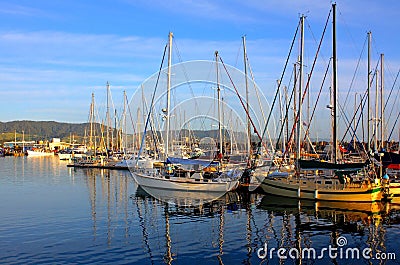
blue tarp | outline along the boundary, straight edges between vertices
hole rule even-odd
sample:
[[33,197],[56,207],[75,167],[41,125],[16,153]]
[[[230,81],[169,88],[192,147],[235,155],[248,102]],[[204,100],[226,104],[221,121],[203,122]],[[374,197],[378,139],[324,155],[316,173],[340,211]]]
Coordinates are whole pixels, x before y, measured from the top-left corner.
[[200,165],[204,167],[211,166],[217,166],[219,162],[211,161],[196,159],[187,159],[172,157],[168,157],[166,163],[174,164],[191,165]]

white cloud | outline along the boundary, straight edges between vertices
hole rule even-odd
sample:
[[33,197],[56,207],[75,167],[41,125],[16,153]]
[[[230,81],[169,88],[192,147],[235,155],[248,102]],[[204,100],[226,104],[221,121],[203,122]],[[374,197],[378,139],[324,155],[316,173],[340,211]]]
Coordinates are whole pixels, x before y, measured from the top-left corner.
[[0,14],[10,15],[27,16],[41,16],[45,15],[45,13],[39,9],[34,8],[26,6],[2,2],[1,5],[0,10]]

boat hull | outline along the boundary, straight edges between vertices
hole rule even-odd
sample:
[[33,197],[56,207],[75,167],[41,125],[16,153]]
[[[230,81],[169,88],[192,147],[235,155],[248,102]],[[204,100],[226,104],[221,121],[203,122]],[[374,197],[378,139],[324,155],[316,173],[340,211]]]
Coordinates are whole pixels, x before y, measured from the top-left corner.
[[202,179],[196,179],[175,177],[165,178],[166,177],[161,177],[154,172],[150,172],[133,171],[132,175],[139,186],[146,187],[162,189],[182,191],[221,192],[227,192],[236,189],[239,183],[239,180],[222,181],[216,180]]
[[262,190],[266,193],[290,198],[294,198],[321,201],[365,202],[369,202],[380,201],[382,198],[381,186],[372,185],[364,187],[355,188],[341,188],[340,186],[329,188],[319,187],[315,185],[308,185],[302,181],[297,181],[290,182],[285,179],[273,179],[265,178],[261,185]]
[[389,184],[389,193],[394,197],[400,198],[400,182],[393,182]]
[[27,150],[28,157],[29,156],[52,156],[55,154],[52,152],[47,152],[37,151]]
[[72,159],[72,154],[68,153],[58,153],[58,156],[60,160],[67,160]]

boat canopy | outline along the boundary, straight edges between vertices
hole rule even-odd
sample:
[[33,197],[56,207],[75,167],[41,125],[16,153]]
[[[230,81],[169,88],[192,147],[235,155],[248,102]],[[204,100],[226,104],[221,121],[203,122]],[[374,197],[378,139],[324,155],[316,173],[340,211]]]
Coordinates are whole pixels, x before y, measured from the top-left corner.
[[187,159],[172,157],[168,157],[166,163],[169,164],[173,164],[192,165],[200,165],[204,167],[213,166],[218,166],[218,162],[214,161],[201,160],[197,159]]

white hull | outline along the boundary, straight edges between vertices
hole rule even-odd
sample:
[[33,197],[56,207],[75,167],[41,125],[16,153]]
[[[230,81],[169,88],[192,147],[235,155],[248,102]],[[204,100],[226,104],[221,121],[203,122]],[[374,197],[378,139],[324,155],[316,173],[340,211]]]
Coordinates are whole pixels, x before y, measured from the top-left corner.
[[60,160],[68,160],[72,158],[72,154],[62,153],[58,153],[58,156]]
[[164,189],[171,190],[181,191],[222,192],[224,193],[233,190],[238,186],[239,180],[215,180],[187,178],[174,177],[166,178],[159,175],[154,171],[150,170],[146,170],[147,172],[137,170],[132,172],[134,178],[138,185],[145,187]]
[[67,160],[75,158],[81,158],[86,154],[74,153],[75,154],[69,153],[58,153],[58,156],[60,160]]
[[168,203],[177,205],[181,207],[194,207],[205,204],[218,199],[227,193],[223,191],[221,192],[197,191],[182,191],[161,189],[157,188],[147,187],[140,186],[143,190],[153,197],[157,199]]
[[54,154],[53,152],[37,151],[27,150],[28,157],[29,156],[53,156]]
[[345,186],[337,181],[337,179],[326,179],[320,181],[325,183],[318,184],[312,180],[307,180],[303,179],[297,180],[293,179],[272,179],[267,177],[262,182],[261,187],[265,193],[291,198],[305,199],[319,201],[331,201],[354,202],[369,202],[380,201],[382,198],[381,186],[376,184],[354,185],[350,184]]

